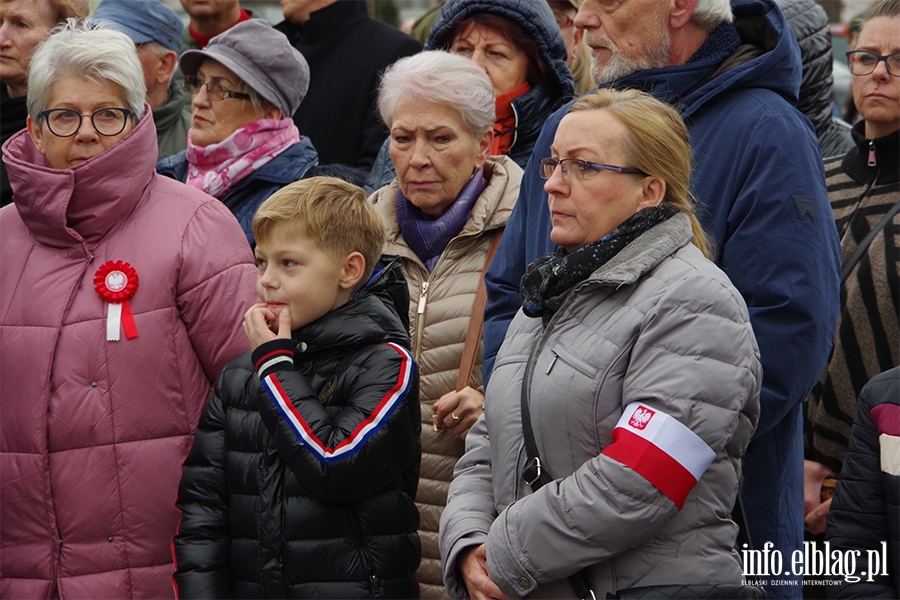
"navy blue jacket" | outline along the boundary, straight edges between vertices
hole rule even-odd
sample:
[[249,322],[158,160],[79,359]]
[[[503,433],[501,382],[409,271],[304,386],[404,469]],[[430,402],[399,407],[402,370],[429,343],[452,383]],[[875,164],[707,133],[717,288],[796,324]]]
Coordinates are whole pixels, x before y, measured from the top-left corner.
[[[676,106],[688,124],[693,152],[692,190],[698,201],[698,217],[715,242],[717,264],[725,271],[746,300],[760,348],[764,372],[760,420],[745,463],[744,499],[755,547],[773,541],[785,556],[801,546],[803,530],[803,459],[801,402],[821,375],[832,345],[839,305],[840,248],[824,182],[824,174],[816,136],[810,122],[792,106],[797,100],[801,76],[800,51],[779,10],[769,0],[736,0],[733,4],[735,22],[744,41],[760,45],[764,53],[707,81],[717,64],[700,61],[638,72],[616,83],[617,87],[640,88]],[[488,297],[484,335],[484,369],[487,378],[510,321],[522,303],[517,286],[529,263],[555,249],[548,236],[551,228],[543,182],[538,173],[537,159],[551,155],[549,146],[568,105],[549,117],[524,173],[519,198],[486,278]]]
[[[285,186],[304,177],[309,169],[318,164],[318,154],[308,137],[302,137],[300,141],[292,146],[252,173],[228,191],[222,202],[228,207],[238,220],[249,242],[253,246],[252,220],[261,203],[275,192]],[[160,159],[155,167],[158,173],[183,182],[187,179],[188,167],[186,151]]]

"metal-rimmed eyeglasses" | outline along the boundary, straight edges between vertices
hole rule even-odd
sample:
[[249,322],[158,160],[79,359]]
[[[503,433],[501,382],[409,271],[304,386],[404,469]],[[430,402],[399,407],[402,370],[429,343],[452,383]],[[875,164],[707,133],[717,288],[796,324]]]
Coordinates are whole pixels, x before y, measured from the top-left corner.
[[223,86],[218,81],[214,80],[205,83],[195,76],[186,75],[184,79],[184,89],[192,95],[196,95],[202,87],[206,87],[207,97],[212,101],[219,101],[230,98],[245,100],[250,100],[251,98],[249,94],[229,90]]
[[[545,158],[539,159],[539,170],[540,176],[544,179],[550,179],[559,164],[564,178],[569,179],[569,173],[574,173],[575,179],[580,180],[597,173],[602,170],[619,173],[646,176],[647,174],[638,169],[598,163],[572,158],[561,159]],[[566,162],[570,163],[569,167],[566,166]]]
[[119,135],[125,128],[128,117],[135,113],[127,108],[108,107],[96,110],[90,114],[82,114],[72,109],[60,108],[46,110],[39,113],[46,123],[51,133],[59,137],[70,137],[76,134],[81,127],[85,116],[89,116],[94,129],[101,135],[109,137]]
[[900,77],[900,51],[884,56],[863,50],[845,52],[851,74],[859,76],[871,74],[876,68],[878,63],[884,61],[889,74],[895,77]]

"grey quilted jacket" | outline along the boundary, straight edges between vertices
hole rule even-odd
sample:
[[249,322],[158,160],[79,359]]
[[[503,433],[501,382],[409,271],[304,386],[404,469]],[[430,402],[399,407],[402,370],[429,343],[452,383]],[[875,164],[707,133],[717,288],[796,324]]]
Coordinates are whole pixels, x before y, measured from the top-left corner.
[[[467,436],[466,452],[457,465],[441,524],[440,540],[445,582],[452,597],[468,596],[457,563],[461,550],[486,542],[489,571],[494,582],[510,597],[575,597],[566,578],[587,566],[596,598],[626,587],[675,583],[740,583],[742,570],[734,545],[737,527],[729,518],[741,472],[740,460],[758,420],[761,373],[758,350],[743,299],[722,272],[692,245],[689,218],[679,214],[647,231],[573,290],[544,330],[539,319],[517,314],[502,345],[486,395],[485,412]],[[675,454],[696,443],[711,462],[686,489],[686,495],[675,501],[650,482],[655,459],[631,467],[611,457],[626,446],[620,418],[631,414],[636,401],[678,430]],[[531,419],[542,466],[556,479],[533,494],[521,476],[525,460],[520,413],[522,383],[528,360],[534,361],[529,388]],[[626,451],[626,463],[636,456]]]

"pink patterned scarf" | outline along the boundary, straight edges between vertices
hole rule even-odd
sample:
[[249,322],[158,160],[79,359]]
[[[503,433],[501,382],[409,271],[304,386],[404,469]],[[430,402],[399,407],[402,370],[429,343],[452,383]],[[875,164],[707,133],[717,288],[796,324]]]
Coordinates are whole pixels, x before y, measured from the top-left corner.
[[261,119],[242,126],[223,141],[203,147],[196,146],[191,141],[189,131],[186,156],[189,165],[186,184],[221,199],[230,188],[288,148],[300,141],[300,133],[291,118],[281,120]]

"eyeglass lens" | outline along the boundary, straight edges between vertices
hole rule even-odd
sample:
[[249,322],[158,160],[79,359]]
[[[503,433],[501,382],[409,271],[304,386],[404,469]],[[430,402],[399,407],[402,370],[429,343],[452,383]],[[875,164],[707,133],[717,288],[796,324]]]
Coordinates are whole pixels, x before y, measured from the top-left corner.
[[[131,111],[119,108],[103,108],[95,111],[90,115],[91,121],[97,132],[105,136],[115,136],[123,131],[127,121],[127,117]],[[47,112],[47,122],[51,132],[60,137],[68,137],[75,134],[82,126],[84,116],[75,111],[66,109],[56,109]]]
[[894,53],[886,56],[882,56],[866,51],[852,51],[847,53],[848,61],[848,65],[852,74],[857,75],[867,75],[873,72],[879,62],[884,61],[887,68],[888,73],[894,76],[900,76],[900,53]]

